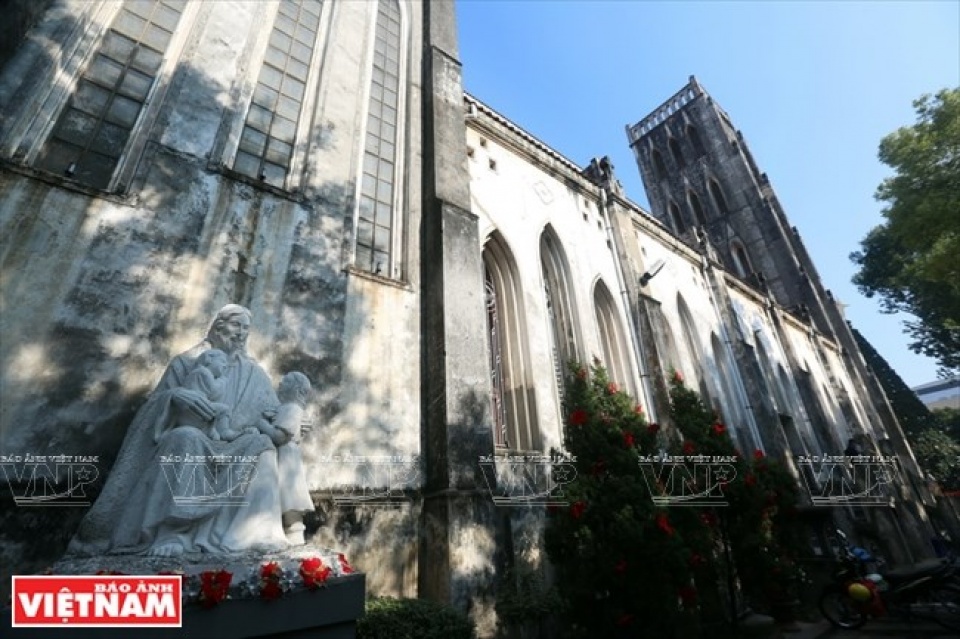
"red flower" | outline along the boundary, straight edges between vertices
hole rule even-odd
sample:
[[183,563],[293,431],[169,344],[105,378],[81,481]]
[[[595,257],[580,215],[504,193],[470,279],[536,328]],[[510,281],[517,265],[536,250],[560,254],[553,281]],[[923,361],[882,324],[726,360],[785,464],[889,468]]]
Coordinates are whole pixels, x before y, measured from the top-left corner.
[[585,410],[581,408],[577,408],[571,413],[570,418],[570,424],[574,426],[580,426],[586,424],[589,419],[589,414]]
[[756,485],[756,477],[752,473],[748,473],[743,481],[746,486],[752,486]]
[[643,415],[643,408],[641,405],[637,404],[635,407],[634,412],[639,415]]
[[714,434],[718,436],[722,436],[726,431],[726,426],[721,423],[717,422],[712,426],[712,430]]
[[627,563],[625,559],[620,559],[614,567],[614,572],[621,575],[626,572],[627,568]]
[[580,519],[582,516],[586,508],[586,503],[582,501],[578,501],[571,505],[570,509],[571,515],[574,519]]
[[627,448],[633,448],[635,444],[635,440],[633,434],[624,431],[623,436],[624,446]]
[[232,573],[224,570],[218,570],[216,571],[206,571],[201,573],[200,577],[201,583],[199,599],[202,606],[206,608],[211,608],[215,606],[226,597],[229,586],[232,579]]
[[343,574],[351,574],[355,571],[348,561],[344,553],[338,553],[338,560]]
[[610,395],[616,394],[619,390],[617,384],[614,382],[609,382],[606,387],[607,393]]
[[660,425],[656,423],[652,423],[647,426],[647,430],[649,434],[654,435],[656,435],[660,429]]
[[691,585],[685,585],[679,589],[678,596],[685,607],[692,607],[696,605],[698,592],[695,587]]
[[634,620],[635,616],[627,613],[622,613],[617,621],[617,627],[626,627],[632,624]]
[[576,376],[579,380],[584,381],[586,380],[588,376],[588,372],[586,368],[581,367],[577,371]]
[[691,568],[695,568],[704,564],[705,562],[704,558],[700,554],[696,553],[692,553],[688,561],[688,563]]
[[656,516],[656,524],[659,529],[669,536],[673,535],[675,531],[670,523],[668,518],[666,514],[661,513]]
[[684,381],[684,377],[679,371],[675,371],[672,377],[672,382],[677,385],[681,385]]
[[266,600],[273,600],[279,598],[282,594],[281,582],[282,570],[277,562],[270,562],[263,565],[260,572],[260,597]]
[[708,526],[715,526],[717,523],[717,519],[716,515],[712,513],[707,512],[701,514],[700,518],[703,523]]
[[602,459],[598,459],[592,466],[590,471],[592,476],[596,477],[600,476],[602,473],[606,471],[606,462]]
[[753,454],[754,459],[758,461],[764,459],[765,456],[762,450],[758,449],[756,449]]
[[692,455],[695,451],[695,447],[692,441],[686,440],[683,445],[683,453],[686,455]]
[[301,561],[299,573],[306,587],[311,590],[315,590],[325,583],[332,571],[330,567],[325,566],[320,558],[313,557]]

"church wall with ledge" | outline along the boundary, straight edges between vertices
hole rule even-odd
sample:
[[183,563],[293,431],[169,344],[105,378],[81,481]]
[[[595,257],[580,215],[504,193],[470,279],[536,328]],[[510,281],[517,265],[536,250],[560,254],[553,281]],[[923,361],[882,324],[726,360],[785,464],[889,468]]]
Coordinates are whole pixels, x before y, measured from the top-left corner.
[[[319,500],[331,486],[319,459],[335,447],[365,454],[419,455],[419,270],[416,262],[420,208],[419,58],[412,54],[407,61],[407,157],[401,197],[407,235],[402,280],[383,281],[349,271],[365,102],[373,3],[325,3],[322,68],[308,136],[311,152],[303,158],[304,179],[295,193],[264,187],[225,168],[229,124],[245,110],[240,83],[255,82],[259,64],[256,37],[267,3],[204,3],[192,16],[162,102],[150,127],[134,133],[143,149],[125,191],[109,194],[33,168],[30,162],[11,153],[0,158],[0,256],[3,308],[0,347],[0,453],[98,455],[103,476],[108,472],[130,422],[172,357],[200,342],[216,310],[231,301],[248,306],[254,315],[248,349],[276,383],[285,371],[302,370],[316,390],[312,411],[315,426],[303,447],[308,476]],[[41,570],[59,556],[80,519],[56,511],[32,512],[11,506],[0,545],[5,550],[3,564],[19,571]],[[46,88],[33,80],[10,75],[23,68],[55,70],[59,62],[45,58],[47,49],[33,46],[0,77],[6,107],[18,89],[24,101]],[[352,558],[359,566],[376,564],[395,549],[383,541],[365,544],[368,527],[337,527],[336,543],[358,551]],[[37,25],[43,36],[63,32],[63,20],[81,22],[99,9],[86,3],[63,3]],[[416,542],[396,552],[412,576],[395,583],[382,579],[382,592],[414,594]],[[408,504],[403,513],[376,513],[363,521],[391,520],[373,530],[415,530],[418,508]],[[405,49],[417,52],[421,28],[411,19]],[[361,483],[371,478],[355,472],[344,481]],[[403,488],[417,492],[420,478],[415,475]],[[6,126],[2,145],[18,133]],[[362,542],[349,542],[354,531]]]

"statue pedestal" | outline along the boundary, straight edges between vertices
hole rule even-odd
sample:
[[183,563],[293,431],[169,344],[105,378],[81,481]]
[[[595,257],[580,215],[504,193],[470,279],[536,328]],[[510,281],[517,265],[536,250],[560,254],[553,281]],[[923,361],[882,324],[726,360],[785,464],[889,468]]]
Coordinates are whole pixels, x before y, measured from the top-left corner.
[[[139,639],[167,639],[173,637],[204,639],[226,639],[282,636],[286,639],[354,639],[356,635],[356,620],[363,615],[365,598],[365,574],[345,573],[334,551],[306,546],[289,551],[265,555],[183,556],[176,558],[126,557],[112,556],[64,560],[52,567],[55,574],[94,574],[99,570],[115,570],[130,575],[154,575],[163,570],[181,570],[192,576],[207,570],[227,570],[234,575],[229,597],[210,608],[202,608],[193,596],[184,599],[182,628],[140,628],[131,626],[106,628],[55,627],[41,628],[11,628],[11,610],[5,608],[0,626],[0,636],[16,639],[61,639],[67,635],[72,639],[125,639],[135,635]],[[249,584],[255,584],[261,565],[276,560],[290,575],[300,560],[319,556],[333,571],[323,587],[313,590],[306,589],[301,582],[295,582],[278,598],[268,601],[259,597]]]

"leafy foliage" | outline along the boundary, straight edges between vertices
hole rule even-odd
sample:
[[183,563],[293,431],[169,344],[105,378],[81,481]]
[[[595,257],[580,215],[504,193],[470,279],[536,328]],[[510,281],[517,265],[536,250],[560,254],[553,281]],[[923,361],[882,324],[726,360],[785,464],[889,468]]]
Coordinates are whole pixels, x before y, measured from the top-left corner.
[[949,409],[930,411],[885,360],[857,330],[853,329],[854,336],[867,362],[873,370],[887,397],[902,427],[922,469],[938,481],[942,489],[950,491],[960,490],[960,466],[957,462],[960,457],[960,411]]
[[956,460],[960,459],[960,443],[948,434],[936,428],[928,428],[912,439],[912,447],[919,463],[923,470],[933,476],[944,491],[955,491],[960,490],[960,463]]
[[861,243],[861,250],[849,256],[861,268],[852,280],[867,297],[879,296],[885,312],[907,311],[918,318],[905,323],[913,351],[936,358],[945,371],[960,370],[960,262],[957,258],[960,253],[960,89],[944,89],[934,96],[926,95],[913,103],[919,119],[913,126],[903,127],[882,139],[879,150],[879,159],[894,169],[897,174],[881,182],[875,197],[887,205],[883,211],[885,222],[871,230]]
[[[735,450],[730,435],[676,373],[671,387],[672,418],[678,430],[669,432],[645,420],[641,407],[609,381],[604,370],[596,363],[591,371],[577,366],[567,394],[566,452],[577,458],[578,478],[564,487],[570,506],[551,510],[546,533],[546,547],[557,576],[557,587],[563,601],[566,626],[571,637],[696,636],[700,620],[722,620],[726,604],[720,585],[726,572],[723,565],[723,525],[729,525],[731,538],[739,536],[733,551],[739,550],[744,579],[759,596],[774,583],[791,581],[796,554],[786,529],[795,511],[796,485],[786,471],[760,454],[747,460]],[[684,494],[720,490],[729,496],[729,507],[662,507],[655,504],[653,495],[677,495],[676,477],[664,472],[652,479],[639,468],[640,456],[654,458],[659,455],[682,456],[688,465]],[[707,486],[691,460],[694,455],[723,456],[736,470],[727,484]],[[756,561],[769,555],[769,562]]]
[[430,600],[416,599],[375,598],[367,601],[364,616],[357,621],[357,639],[474,639],[473,625],[467,617],[450,607]]

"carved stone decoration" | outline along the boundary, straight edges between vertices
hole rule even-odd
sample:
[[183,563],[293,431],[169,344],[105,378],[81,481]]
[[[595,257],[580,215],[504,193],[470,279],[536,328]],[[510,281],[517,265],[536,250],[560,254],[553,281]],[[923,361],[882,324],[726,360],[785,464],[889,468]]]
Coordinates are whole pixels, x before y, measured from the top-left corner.
[[[142,554],[164,557],[200,552],[217,554],[277,551],[289,546],[281,517],[298,524],[300,511],[313,510],[303,477],[302,462],[296,446],[300,431],[290,424],[300,419],[310,384],[300,373],[291,374],[280,384],[285,404],[281,404],[265,371],[245,352],[252,313],[242,306],[230,304],[219,311],[202,343],[172,359],[154,392],[132,421],[107,483],[70,544],[67,555]],[[224,363],[214,349],[226,355]]]

